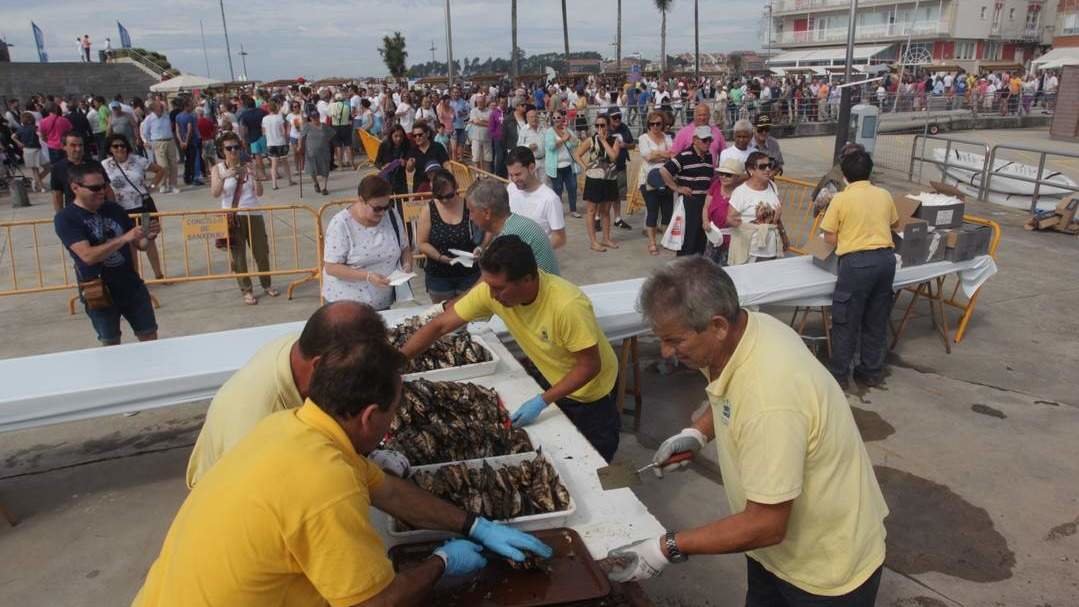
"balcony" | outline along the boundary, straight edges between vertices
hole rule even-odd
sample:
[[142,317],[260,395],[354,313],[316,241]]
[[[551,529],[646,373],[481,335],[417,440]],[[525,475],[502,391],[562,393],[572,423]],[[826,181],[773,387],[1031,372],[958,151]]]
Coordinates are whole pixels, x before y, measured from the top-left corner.
[[[875,41],[890,39],[905,39],[908,35],[919,37],[947,34],[950,30],[950,24],[946,21],[924,21],[912,23],[902,23],[871,25],[864,25],[856,28],[855,35],[856,42]],[[776,46],[794,46],[827,43],[838,43],[845,42],[847,37],[847,27],[811,30],[795,32],[789,31],[777,34],[773,41]]]
[[[829,10],[848,9],[850,5],[850,0],[773,0],[772,5],[772,14],[777,15],[806,13]],[[878,5],[892,5],[913,3],[917,0],[859,0],[858,5],[859,9],[866,7]]]

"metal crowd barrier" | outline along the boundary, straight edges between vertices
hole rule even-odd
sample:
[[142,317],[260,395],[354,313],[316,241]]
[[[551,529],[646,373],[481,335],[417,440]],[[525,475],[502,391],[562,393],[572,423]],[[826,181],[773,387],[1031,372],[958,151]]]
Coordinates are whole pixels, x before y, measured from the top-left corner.
[[804,247],[813,231],[817,219],[814,214],[814,201],[811,195],[817,184],[806,181],[777,175],[774,180],[782,207],[782,222],[791,244],[791,250],[801,255]]
[[[983,152],[981,168],[976,171],[972,171],[972,186],[976,186],[979,192],[984,192],[986,173],[989,166],[990,150],[989,145],[983,142],[946,136],[923,134],[916,134],[913,139],[909,164],[907,174],[908,180],[921,182],[922,167],[926,163],[930,163],[940,169],[943,176],[951,166],[965,170],[971,169],[956,163],[952,157],[952,150],[958,151],[958,145],[974,146]],[[931,150],[927,150],[928,141],[945,141],[945,152],[942,160],[938,160],[931,154]],[[923,163],[919,167],[919,180],[914,180],[914,169],[916,161]],[[922,144],[919,151],[919,140]]]
[[[1060,183],[1055,183],[1048,181],[1062,173],[1058,171],[1050,171],[1046,174],[1046,165],[1047,157],[1051,156],[1060,158],[1079,159],[1079,154],[1041,149],[1037,147],[1006,144],[995,144],[987,157],[984,179],[979,190],[979,198],[985,201],[991,190],[993,177],[1003,177],[995,172],[1000,169],[996,166],[999,150],[1033,153],[1038,155],[1037,170],[1036,177],[1032,178],[1013,174],[1007,175],[1007,179],[1034,184],[1030,210],[1032,214],[1037,213],[1037,204],[1042,186],[1046,185],[1079,193],[1079,188]],[[1004,163],[1001,168],[1012,162]]]

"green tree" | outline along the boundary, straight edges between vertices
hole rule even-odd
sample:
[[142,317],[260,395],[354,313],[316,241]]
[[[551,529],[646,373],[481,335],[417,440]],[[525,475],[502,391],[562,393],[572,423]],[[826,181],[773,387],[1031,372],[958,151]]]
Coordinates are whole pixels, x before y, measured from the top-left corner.
[[654,0],[655,6],[661,13],[661,50],[660,54],[661,60],[661,72],[666,73],[668,68],[667,63],[666,38],[667,30],[667,14],[674,0]]
[[406,48],[406,41],[400,32],[394,32],[393,36],[383,36],[382,47],[378,50],[388,70],[393,77],[398,78],[404,77],[407,72],[406,63],[408,55]]

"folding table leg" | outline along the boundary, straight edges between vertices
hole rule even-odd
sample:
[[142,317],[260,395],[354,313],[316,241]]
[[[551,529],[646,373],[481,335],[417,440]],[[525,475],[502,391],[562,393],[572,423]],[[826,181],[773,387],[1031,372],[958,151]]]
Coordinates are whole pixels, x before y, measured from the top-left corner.
[[616,383],[616,407],[619,414],[623,414],[626,389],[626,367],[630,354],[630,339],[624,339],[618,353],[618,371]]
[[946,314],[943,301],[943,278],[936,278],[937,285],[935,291],[932,282],[927,282],[926,285],[928,293],[927,297],[929,301],[931,309],[931,316],[933,320],[934,327],[942,339],[948,354],[951,354],[950,345],[949,332]]
[[822,324],[825,338],[826,348],[826,352],[829,359],[831,358],[832,347],[830,337],[830,312],[827,306],[821,306],[819,309],[821,314]]
[[[922,294],[922,290],[928,283],[920,283],[913,292],[912,298],[908,305],[900,322],[898,327],[894,331],[893,340],[890,349],[894,350],[904,330],[918,298]],[[900,295],[897,294],[897,302]]]
[[641,379],[639,355],[638,342],[638,338],[634,336],[630,338],[631,342],[631,359],[634,381],[633,391],[634,399],[634,432],[639,431],[643,408],[643,403],[641,387]]

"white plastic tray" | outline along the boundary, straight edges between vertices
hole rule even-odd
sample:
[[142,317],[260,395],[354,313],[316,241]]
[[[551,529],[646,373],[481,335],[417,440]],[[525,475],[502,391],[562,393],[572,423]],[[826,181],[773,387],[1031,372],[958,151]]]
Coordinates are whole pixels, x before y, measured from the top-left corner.
[[[554,512],[516,517],[497,522],[525,531],[531,531],[564,527],[566,522],[576,511],[576,504],[571,492],[568,509]],[[457,462],[449,462],[415,467],[412,471],[431,471],[455,463],[463,463],[469,468],[480,468],[485,461],[496,469],[509,465],[516,465],[522,461],[535,459],[537,452],[523,453]],[[457,536],[451,532],[436,530],[421,530],[399,531],[397,520],[391,518],[387,531],[391,537],[410,542],[443,539]],[[545,452],[541,452],[543,457],[551,464],[563,485],[569,490],[566,473]]]
[[470,333],[472,341],[480,345],[490,355],[490,360],[483,362],[433,370],[416,372],[403,375],[403,380],[408,381],[422,378],[431,381],[456,381],[488,376],[494,374],[500,362],[500,357],[484,338]]

